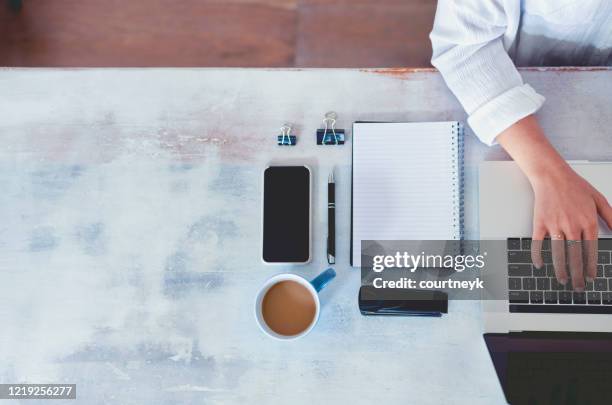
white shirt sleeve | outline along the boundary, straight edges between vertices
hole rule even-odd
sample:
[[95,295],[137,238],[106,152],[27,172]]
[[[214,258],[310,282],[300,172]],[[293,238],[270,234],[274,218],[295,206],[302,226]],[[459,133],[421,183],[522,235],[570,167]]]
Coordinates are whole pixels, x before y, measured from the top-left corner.
[[520,16],[519,2],[515,0],[439,0],[433,30],[430,35],[433,49],[432,64],[440,71],[449,87],[457,97],[468,114],[468,123],[479,138],[488,145],[494,144],[497,135],[519,120],[537,111],[544,102],[544,97],[540,95],[529,85],[525,84],[504,47],[504,36],[509,25],[517,27]]

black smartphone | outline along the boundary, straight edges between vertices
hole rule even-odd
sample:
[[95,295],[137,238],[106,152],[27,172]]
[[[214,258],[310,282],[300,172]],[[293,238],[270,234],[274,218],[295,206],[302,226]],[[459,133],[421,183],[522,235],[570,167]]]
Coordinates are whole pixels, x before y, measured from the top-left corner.
[[264,170],[263,201],[263,260],[268,263],[305,263],[310,261],[311,240],[311,173],[309,168],[305,166],[270,166]]

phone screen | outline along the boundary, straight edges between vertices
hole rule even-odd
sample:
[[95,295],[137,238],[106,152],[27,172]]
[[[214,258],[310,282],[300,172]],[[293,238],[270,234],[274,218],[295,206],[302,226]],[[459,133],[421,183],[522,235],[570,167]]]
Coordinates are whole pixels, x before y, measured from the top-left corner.
[[263,260],[270,263],[279,262],[307,262],[310,258],[310,170],[303,166],[274,166],[266,169],[264,173],[263,224]]

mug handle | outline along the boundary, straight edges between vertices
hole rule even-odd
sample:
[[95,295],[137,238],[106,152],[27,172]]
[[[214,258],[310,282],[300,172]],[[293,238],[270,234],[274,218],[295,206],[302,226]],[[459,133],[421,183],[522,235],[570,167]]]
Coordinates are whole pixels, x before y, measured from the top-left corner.
[[336,271],[332,268],[328,268],[312,280],[310,282],[318,294],[336,275]]

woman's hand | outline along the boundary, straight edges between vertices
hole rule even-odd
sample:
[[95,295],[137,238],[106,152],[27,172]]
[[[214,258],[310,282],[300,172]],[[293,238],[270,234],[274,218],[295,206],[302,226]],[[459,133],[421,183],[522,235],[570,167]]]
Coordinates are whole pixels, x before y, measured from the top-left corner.
[[544,264],[541,255],[543,239],[550,235],[553,263],[557,280],[564,285],[568,282],[567,263],[569,267],[573,286],[576,291],[585,291],[585,276],[589,282],[596,277],[597,261],[598,216],[602,217],[609,227],[612,228],[612,209],[605,197],[575,172],[560,156],[546,138],[534,116],[527,116],[497,136],[497,140],[513,158],[529,179],[535,196],[532,243],[532,263],[539,268]]
[[605,219],[608,224],[612,226],[612,210],[605,197],[569,167],[557,171],[544,173],[535,177],[532,182],[535,198],[532,244],[532,262],[538,269],[544,264],[541,255],[542,241],[547,235],[551,237],[551,248],[556,277],[561,284],[566,284],[568,280],[566,262],[569,266],[574,290],[584,292],[585,285],[584,278],[591,282],[596,277],[597,261],[598,215]]

